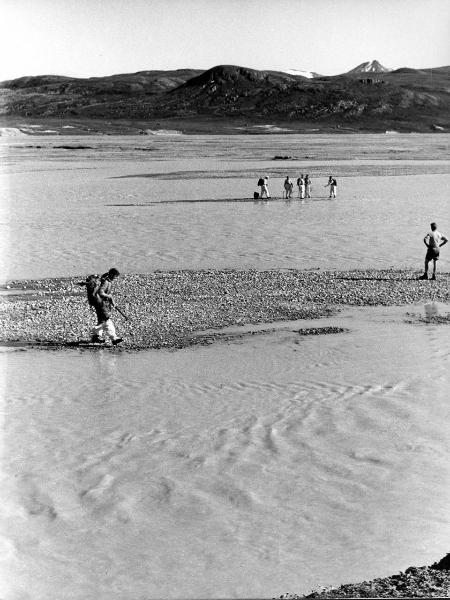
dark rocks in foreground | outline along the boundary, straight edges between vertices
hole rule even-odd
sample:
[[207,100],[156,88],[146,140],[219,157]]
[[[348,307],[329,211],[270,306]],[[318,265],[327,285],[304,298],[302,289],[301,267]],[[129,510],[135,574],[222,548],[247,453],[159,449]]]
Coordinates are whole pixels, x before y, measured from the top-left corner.
[[354,584],[348,584],[335,588],[326,588],[304,596],[288,594],[281,596],[284,600],[297,600],[301,598],[320,599],[337,598],[450,598],[450,554],[447,554],[441,561],[430,566],[416,567],[409,567],[404,572],[384,578],[378,578],[371,581]]
[[[421,281],[417,279],[419,272],[403,270],[328,271],[274,270],[266,271],[210,270],[156,272],[144,275],[124,275],[116,283],[116,304],[130,318],[127,322],[117,312],[113,317],[126,349],[179,348],[203,342],[207,343],[224,338],[219,330],[227,326],[246,325],[319,318],[332,315],[343,306],[408,305],[433,300],[450,303],[450,273],[440,273],[437,281]],[[84,290],[75,284],[83,277],[11,282],[0,298],[0,340],[3,344],[25,342],[30,345],[61,344],[89,338],[89,332],[95,321],[95,315],[87,303]]]

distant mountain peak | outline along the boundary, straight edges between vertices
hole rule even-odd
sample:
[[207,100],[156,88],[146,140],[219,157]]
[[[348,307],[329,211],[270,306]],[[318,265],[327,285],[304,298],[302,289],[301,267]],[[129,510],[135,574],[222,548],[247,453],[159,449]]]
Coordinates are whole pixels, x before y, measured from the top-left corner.
[[384,66],[376,60],[369,61],[364,62],[347,72],[348,74],[359,73],[378,73],[382,72],[383,73],[392,71],[393,70]]

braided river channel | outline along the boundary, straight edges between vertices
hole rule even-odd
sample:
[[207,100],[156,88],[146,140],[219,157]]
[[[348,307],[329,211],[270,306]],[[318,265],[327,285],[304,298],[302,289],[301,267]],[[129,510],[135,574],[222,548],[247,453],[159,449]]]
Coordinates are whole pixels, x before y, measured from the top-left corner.
[[[231,329],[268,332],[182,349],[133,352],[1,348],[0,597],[4,600],[114,600],[271,598],[380,577],[440,560],[449,550],[450,430],[450,342],[449,325],[426,321],[427,315],[448,315],[450,307],[430,300],[421,305],[345,308],[334,317]],[[186,269],[400,269],[422,271],[425,248],[422,240],[432,220],[450,238],[450,136],[446,134],[165,136],[48,136],[1,137],[0,282],[105,272],[112,265],[125,274]],[[282,199],[284,177],[296,178],[308,172],[313,182],[312,199]],[[252,199],[260,175],[269,175],[270,201]],[[300,328],[332,326],[338,334],[300,336]],[[437,274],[450,272],[450,245],[443,248]],[[338,198],[329,200],[326,185],[330,173],[338,180]],[[126,335],[125,324],[116,318],[116,328]]]

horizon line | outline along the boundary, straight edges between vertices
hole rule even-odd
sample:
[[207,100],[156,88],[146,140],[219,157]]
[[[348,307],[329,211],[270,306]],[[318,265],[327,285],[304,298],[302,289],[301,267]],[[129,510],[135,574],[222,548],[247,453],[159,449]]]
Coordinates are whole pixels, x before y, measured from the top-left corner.
[[[28,77],[65,77],[75,79],[90,79],[110,77],[121,75],[130,75],[149,72],[171,72],[192,70],[205,72],[221,66],[230,66],[249,69],[256,71],[261,71],[285,73],[289,73],[289,71],[296,71],[308,73],[314,73],[316,77],[334,77],[347,74],[361,65],[368,63],[378,62],[384,68],[389,70],[387,72],[394,72],[400,69],[406,68],[420,71],[424,71],[449,67],[450,65],[444,65],[428,67],[412,67],[405,65],[395,68],[386,67],[376,59],[368,61],[364,61],[349,70],[334,74],[319,73],[311,69],[303,69],[291,68],[287,69],[273,68],[263,68],[248,67],[242,64],[224,63],[219,63],[207,68],[189,67],[165,68],[154,68],[142,69],[135,71],[132,70],[100,75],[88,75],[84,76],[76,75],[69,75],[58,73],[43,72],[36,74],[25,74],[0,80],[0,84],[6,81],[13,81]],[[381,74],[386,71],[378,71]],[[377,71],[372,71],[373,74]]]

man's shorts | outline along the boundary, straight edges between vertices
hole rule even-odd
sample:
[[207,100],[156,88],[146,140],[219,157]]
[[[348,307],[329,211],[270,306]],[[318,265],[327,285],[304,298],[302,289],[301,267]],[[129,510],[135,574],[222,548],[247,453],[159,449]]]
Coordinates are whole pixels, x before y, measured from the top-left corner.
[[437,247],[428,247],[428,249],[426,255],[426,259],[427,261],[432,260],[437,260],[439,259],[440,249]]

